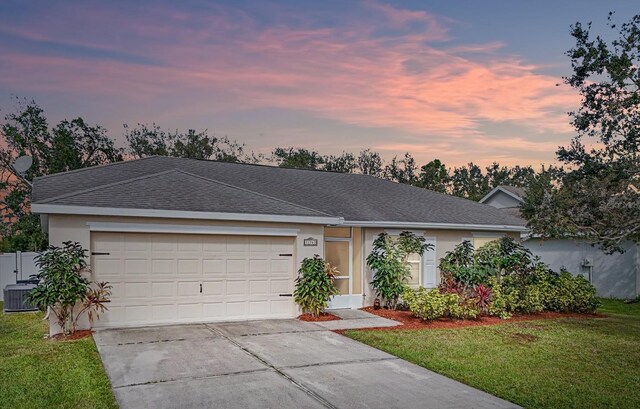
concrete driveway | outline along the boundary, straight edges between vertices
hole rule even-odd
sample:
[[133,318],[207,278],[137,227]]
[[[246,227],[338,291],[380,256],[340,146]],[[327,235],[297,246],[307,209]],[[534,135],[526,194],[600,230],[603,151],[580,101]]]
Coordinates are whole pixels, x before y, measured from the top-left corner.
[[121,408],[335,408],[513,408],[517,406],[325,329],[319,325],[292,320],[261,321],[171,326],[98,331],[94,336],[102,360]]

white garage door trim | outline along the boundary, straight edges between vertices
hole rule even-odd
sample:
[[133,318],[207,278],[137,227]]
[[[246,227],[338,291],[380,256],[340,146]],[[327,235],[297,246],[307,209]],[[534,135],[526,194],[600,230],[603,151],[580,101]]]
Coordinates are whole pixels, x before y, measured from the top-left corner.
[[109,311],[93,324],[97,328],[162,325],[167,324],[274,318],[292,318],[297,312],[292,297],[280,297],[292,293],[295,277],[295,238],[290,236],[269,236],[128,232],[95,232],[91,234],[91,264],[93,279],[112,283],[114,288]]
[[92,232],[113,232],[160,233],[193,234],[237,235],[270,236],[284,236],[293,237],[298,235],[299,229],[259,228],[252,227],[216,226],[187,225],[132,223],[91,222],[90,222],[86,222]]

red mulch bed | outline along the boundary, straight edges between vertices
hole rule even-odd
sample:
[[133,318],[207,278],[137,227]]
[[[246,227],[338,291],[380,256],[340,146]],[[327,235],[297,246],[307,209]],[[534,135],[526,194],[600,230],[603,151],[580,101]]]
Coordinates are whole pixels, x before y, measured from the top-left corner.
[[545,312],[534,314],[527,314],[515,315],[509,319],[501,319],[497,317],[480,317],[476,320],[465,320],[443,319],[432,321],[425,321],[415,316],[409,311],[400,311],[384,309],[380,309],[376,310],[372,307],[366,307],[361,310],[386,318],[401,322],[402,326],[393,327],[375,328],[377,330],[433,329],[446,328],[458,328],[472,326],[494,325],[509,322],[563,318],[602,318],[607,316],[604,314],[589,314],[569,313]]
[[332,314],[328,313],[322,313],[317,317],[315,317],[310,314],[302,314],[296,318],[302,321],[313,322],[326,321],[341,320],[341,318]]
[[74,333],[69,335],[59,334],[54,335],[49,338],[50,339],[56,341],[68,341],[81,339],[92,336],[93,331],[91,330],[79,330]]

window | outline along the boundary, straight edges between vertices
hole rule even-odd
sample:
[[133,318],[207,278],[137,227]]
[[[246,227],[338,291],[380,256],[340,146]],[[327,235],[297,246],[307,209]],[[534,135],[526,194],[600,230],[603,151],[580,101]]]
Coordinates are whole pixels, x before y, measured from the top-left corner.
[[418,253],[413,253],[408,256],[407,261],[411,272],[411,276],[407,284],[412,287],[417,287],[421,285],[421,278],[420,280],[421,274],[421,257]]

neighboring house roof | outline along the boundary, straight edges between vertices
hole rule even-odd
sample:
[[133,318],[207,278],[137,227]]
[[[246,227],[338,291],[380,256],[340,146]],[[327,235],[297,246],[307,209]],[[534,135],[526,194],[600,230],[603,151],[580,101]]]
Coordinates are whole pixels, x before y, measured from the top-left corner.
[[151,157],[39,177],[34,180],[33,201],[37,211],[38,205],[52,205],[115,208],[138,208],[189,211],[291,215],[315,217],[326,216],[338,217],[355,224],[396,223],[507,226],[523,227],[524,222],[519,218],[507,215],[495,208],[468,200],[366,175],[282,168],[270,166],[163,157]]
[[497,193],[502,192],[512,197],[520,202],[524,201],[525,194],[525,190],[522,188],[513,186],[503,185],[499,185],[492,190],[479,201],[479,203],[484,203]]

